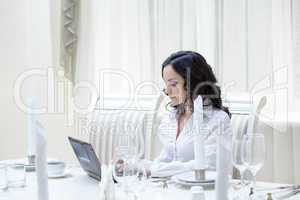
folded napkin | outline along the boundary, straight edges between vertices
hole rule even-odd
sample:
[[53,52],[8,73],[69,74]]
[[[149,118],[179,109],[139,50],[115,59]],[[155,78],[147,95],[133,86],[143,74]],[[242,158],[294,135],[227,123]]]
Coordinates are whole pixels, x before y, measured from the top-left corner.
[[205,152],[205,138],[208,134],[208,129],[203,128],[203,100],[201,96],[202,95],[199,95],[194,102],[194,112],[192,116],[193,122],[193,130],[194,140],[193,145],[194,143],[194,148],[195,170],[204,170],[206,169]]
[[35,128],[36,134],[36,168],[38,196],[38,200],[47,200],[49,199],[48,188],[48,182],[47,165],[47,161],[46,144],[46,140],[44,132],[44,128],[37,120],[35,123],[36,130]]

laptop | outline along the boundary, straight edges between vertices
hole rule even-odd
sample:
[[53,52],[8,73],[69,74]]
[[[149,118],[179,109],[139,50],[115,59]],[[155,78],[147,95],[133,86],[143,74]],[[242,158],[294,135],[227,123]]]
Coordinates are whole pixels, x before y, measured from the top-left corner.
[[71,137],[68,137],[70,143],[79,162],[84,171],[91,177],[99,181],[101,181],[101,165],[99,161],[91,144]]

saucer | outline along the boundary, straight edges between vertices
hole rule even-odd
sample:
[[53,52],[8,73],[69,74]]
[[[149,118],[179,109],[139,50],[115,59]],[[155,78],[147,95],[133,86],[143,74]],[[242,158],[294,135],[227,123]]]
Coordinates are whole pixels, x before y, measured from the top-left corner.
[[206,188],[210,187],[214,187],[215,183],[215,181],[209,182],[200,182],[196,183],[198,182],[195,183],[191,182],[187,182],[179,180],[177,177],[173,177],[172,180],[176,183],[180,185],[189,187],[196,186],[201,186]]
[[68,176],[69,174],[66,172],[64,172],[60,174],[48,174],[48,178],[55,179],[60,178],[64,178]]
[[195,179],[195,175],[193,171],[189,171],[191,172],[187,172],[179,174],[175,176],[178,180],[182,182],[193,183],[210,183],[215,181],[216,179],[216,172],[214,171],[206,171],[206,179],[204,180],[197,180]]

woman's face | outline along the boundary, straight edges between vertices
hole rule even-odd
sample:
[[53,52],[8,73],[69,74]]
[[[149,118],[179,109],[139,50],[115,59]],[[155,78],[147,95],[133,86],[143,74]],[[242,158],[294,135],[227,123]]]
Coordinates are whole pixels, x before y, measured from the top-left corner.
[[184,79],[173,69],[172,65],[167,65],[163,70],[163,79],[165,83],[165,88],[164,90],[171,100],[172,106],[175,106],[179,104],[184,103],[187,95],[187,92],[184,86]]

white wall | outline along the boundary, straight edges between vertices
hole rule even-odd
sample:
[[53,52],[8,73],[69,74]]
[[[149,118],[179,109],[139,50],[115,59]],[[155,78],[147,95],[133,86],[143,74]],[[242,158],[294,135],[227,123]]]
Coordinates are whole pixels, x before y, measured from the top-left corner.
[[[1,92],[0,105],[2,114],[0,115],[1,123],[0,127],[1,131],[0,132],[1,136],[0,155],[1,159],[6,155],[19,156],[17,152],[11,148],[25,149],[24,136],[26,128],[25,123],[25,118],[24,114],[18,111],[14,104],[13,97],[13,84],[16,76],[24,70],[25,52],[25,43],[24,39],[25,31],[25,24],[24,22],[25,14],[23,10],[24,5],[17,6],[17,4],[23,4],[25,3],[14,0],[15,1],[0,1],[0,25],[1,23],[0,32],[0,54],[1,86]],[[11,147],[13,143],[15,147]]]
[[[0,81],[1,89],[0,108],[1,112],[0,119],[0,159],[17,158],[26,156],[26,119],[26,114],[19,109],[14,100],[14,83],[23,72],[34,68],[47,71],[47,67],[52,66],[58,63],[58,58],[52,50],[53,45],[56,49],[59,45],[58,36],[60,32],[58,28],[59,19],[58,12],[52,16],[54,20],[52,25],[57,25],[55,29],[50,30],[49,24],[47,20],[49,16],[47,2],[34,0],[29,1],[9,0],[2,0],[0,3],[0,71],[1,77]],[[56,157],[65,160],[73,160],[74,157],[67,140],[67,135],[75,135],[75,125],[68,125],[66,118],[66,111],[58,114],[55,110],[51,114],[48,110],[45,114],[38,116],[39,120],[44,124],[48,141],[48,153],[50,157]],[[33,76],[25,81],[22,90],[23,99],[28,94],[33,94],[39,96],[39,104],[43,106],[47,105],[47,81],[46,77]],[[51,2],[57,2],[50,7],[59,11],[59,0]],[[49,30],[52,33],[55,43],[50,43]],[[65,79],[59,77],[60,83],[65,83]],[[63,99],[55,101],[63,105]]]

